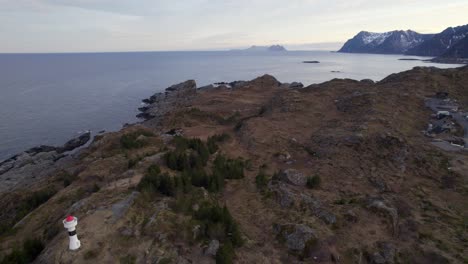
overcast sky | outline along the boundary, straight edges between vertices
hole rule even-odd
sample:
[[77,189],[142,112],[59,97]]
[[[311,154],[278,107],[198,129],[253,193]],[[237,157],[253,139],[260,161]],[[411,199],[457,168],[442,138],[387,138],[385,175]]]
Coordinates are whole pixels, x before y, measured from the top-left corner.
[[[215,50],[244,47],[255,45],[282,44],[292,49],[317,48],[335,48],[361,30],[380,32],[398,29],[410,29],[423,33],[437,33],[450,26],[468,24],[468,0],[462,0],[300,0],[0,0],[0,52],[63,52],[118,51],[179,50]],[[323,43],[318,45],[307,45],[312,43]]]

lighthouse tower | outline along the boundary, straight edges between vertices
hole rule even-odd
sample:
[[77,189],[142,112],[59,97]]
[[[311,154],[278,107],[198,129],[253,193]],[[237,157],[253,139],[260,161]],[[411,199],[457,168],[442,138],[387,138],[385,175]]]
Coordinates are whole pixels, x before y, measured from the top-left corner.
[[78,222],[78,218],[70,215],[65,219],[63,221],[64,227],[68,230],[69,238],[69,249],[72,250],[76,250],[80,248],[80,242],[78,239],[76,232],[76,226]]

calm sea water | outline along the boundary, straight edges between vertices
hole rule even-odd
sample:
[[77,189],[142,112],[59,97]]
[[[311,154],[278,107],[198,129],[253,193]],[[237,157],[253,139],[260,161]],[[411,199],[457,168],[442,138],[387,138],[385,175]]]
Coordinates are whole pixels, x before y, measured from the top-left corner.
[[[432,64],[419,61],[398,61],[401,56],[389,55],[345,54],[320,51],[292,51],[283,53],[199,52],[161,52],[127,53],[61,54],[0,54],[0,160],[31,147],[42,144],[58,145],[75,136],[81,131],[90,130],[94,132],[102,130],[112,131],[121,128],[123,124],[137,121],[135,116],[142,99],[171,85],[189,79],[195,79],[199,86],[222,81],[249,80],[266,73],[272,74],[282,82],[300,81],[306,85],[325,81],[335,78],[371,79],[379,80],[392,73],[403,71],[419,65],[442,67],[455,67],[454,65]],[[321,64],[302,64],[303,60],[319,60]],[[330,71],[342,71],[334,74]]]

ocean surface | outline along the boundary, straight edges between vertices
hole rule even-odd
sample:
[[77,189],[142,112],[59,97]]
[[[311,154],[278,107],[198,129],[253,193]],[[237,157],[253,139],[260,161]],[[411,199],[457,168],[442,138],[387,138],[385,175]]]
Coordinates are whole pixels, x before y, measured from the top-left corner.
[[[138,121],[135,116],[142,99],[162,90],[171,85],[190,79],[195,79],[199,87],[215,82],[241,80],[249,80],[266,73],[274,75],[281,82],[299,81],[306,85],[323,82],[334,78],[371,79],[378,81],[390,74],[410,69],[416,66],[457,67],[457,65],[435,64],[418,61],[400,61],[401,55],[346,54],[321,51],[292,51],[281,53],[268,52],[254,53],[218,51],[220,52],[146,52],[124,53],[50,54],[0,54],[0,160],[37,145],[60,145],[83,131],[90,130],[95,133],[101,130],[111,131],[120,129],[124,123],[130,123]],[[303,64],[303,60],[319,60],[320,64]]]

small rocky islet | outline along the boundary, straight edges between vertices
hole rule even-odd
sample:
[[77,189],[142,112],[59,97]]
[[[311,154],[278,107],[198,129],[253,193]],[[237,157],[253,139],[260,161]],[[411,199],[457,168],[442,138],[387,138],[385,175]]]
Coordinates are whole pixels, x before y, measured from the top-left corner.
[[[0,215],[0,256],[7,260],[19,256],[42,263],[313,263],[464,263],[467,258],[466,235],[468,158],[465,147],[447,150],[431,143],[439,139],[464,138],[463,127],[454,126],[443,131],[427,130],[428,123],[440,124],[433,111],[448,98],[458,114],[468,107],[468,67],[449,69],[418,67],[411,70],[391,75],[381,81],[340,79],[306,86],[300,83],[282,83],[268,74],[249,81],[225,82],[199,87],[193,79],[174,85],[145,99],[139,115],[141,122],[125,126],[119,131],[102,133],[94,137],[91,143],[71,155],[64,152],[89,140],[88,135],[59,147],[42,146],[23,153],[28,159],[18,157],[1,163],[0,180],[4,183],[16,177],[16,183],[0,190],[2,211]],[[61,222],[69,213],[79,218],[77,231],[82,247],[71,253],[67,247],[68,236]],[[42,155],[52,157],[46,167],[36,160]],[[456,123],[458,115],[448,121]]]

